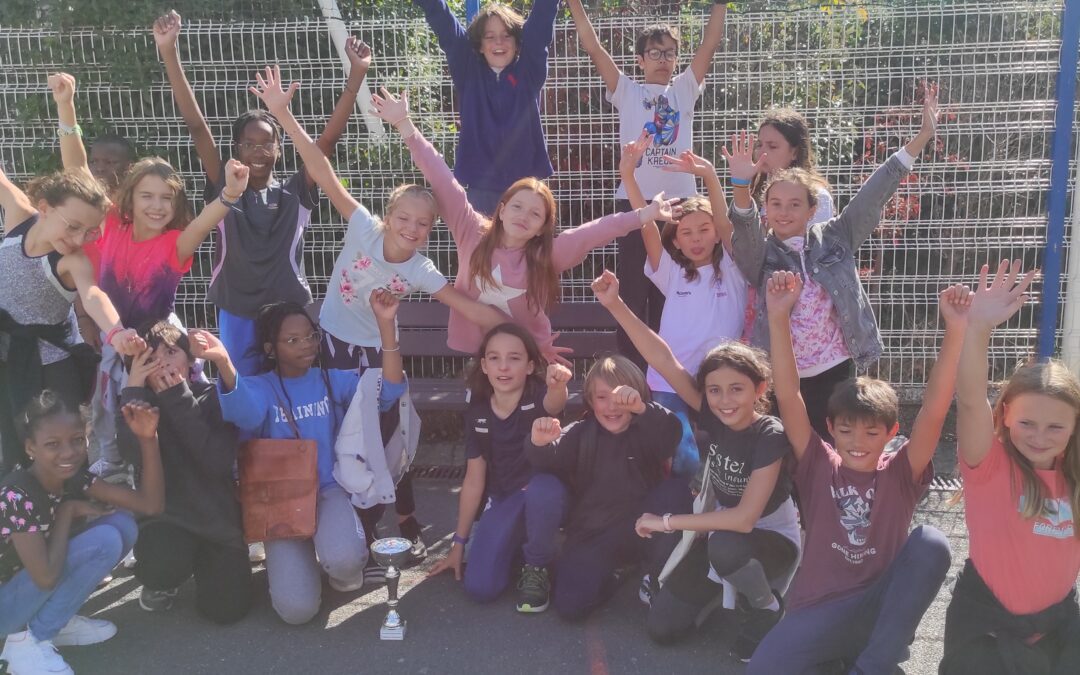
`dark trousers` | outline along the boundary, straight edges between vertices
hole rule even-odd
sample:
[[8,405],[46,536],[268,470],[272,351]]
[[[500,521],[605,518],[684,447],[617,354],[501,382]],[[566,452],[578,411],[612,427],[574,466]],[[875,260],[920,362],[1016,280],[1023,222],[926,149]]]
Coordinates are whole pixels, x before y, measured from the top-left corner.
[[947,539],[938,529],[920,525],[912,531],[907,541],[884,574],[870,587],[853,595],[790,611],[768,634],[757,648],[746,671],[748,675],[762,675],[814,673],[824,664],[842,659],[853,664],[852,671],[864,673],[892,673],[905,655],[923,615],[939,591],[950,565],[950,554]]
[[679,533],[654,533],[651,538],[641,538],[635,533],[634,524],[641,513],[689,513],[692,509],[692,496],[684,479],[668,479],[658,485],[644,499],[640,508],[615,525],[599,532],[578,535],[571,530],[556,565],[552,603],[561,617],[572,620],[583,618],[608,598],[618,586],[613,572],[620,567],[637,562],[643,563],[645,574],[657,575],[678,542]]
[[150,590],[166,590],[178,587],[193,575],[195,580],[197,611],[204,617],[218,624],[228,624],[238,621],[247,614],[252,604],[251,569],[247,548],[233,547],[210,541],[174,524],[157,521],[144,524],[140,529],[135,547],[136,565],[134,571],[135,577]]
[[755,529],[748,533],[721,531],[712,532],[707,539],[697,539],[685,557],[673,571],[660,591],[652,600],[646,623],[647,630],[651,638],[660,643],[669,643],[686,636],[693,630],[697,616],[722,590],[722,586],[708,578],[710,565],[721,578],[745,568],[751,560],[757,560],[764,572],[759,582],[768,586],[769,581],[790,572],[798,554],[795,544],[783,535],[769,530]]
[[464,575],[464,587],[467,594],[478,602],[490,602],[499,597],[509,584],[514,562],[522,557],[526,564],[543,567],[549,565],[555,555],[555,538],[566,515],[569,497],[566,486],[552,474],[536,474],[524,489],[496,500],[484,511],[474,532],[472,545]]
[[[8,369],[6,363],[0,362],[0,456],[2,460],[1,477],[13,470],[17,463],[25,467],[29,464],[25,452],[25,447],[14,420],[25,411],[12,410],[8,389]],[[84,396],[81,376],[75,358],[67,358],[42,367],[44,388],[55,392],[68,406],[72,410],[78,410],[79,406],[88,402]],[[35,396],[41,392],[34,392]]]
[[[637,230],[616,239],[617,255],[615,272],[619,279],[620,295],[632,312],[655,332],[659,332],[660,322],[663,310],[665,298],[663,294],[644,274],[644,267],[647,256],[641,232]],[[619,352],[634,362],[644,371],[647,364],[624,331],[619,327],[616,335]],[[616,212],[627,212],[633,210],[628,200],[615,200],[615,208]]]
[[[834,440],[828,430],[827,421],[827,409],[828,401],[836,386],[847,379],[855,376],[855,368],[853,360],[849,359],[825,371],[810,377],[800,379],[800,391],[806,407],[809,420],[813,428],[821,438],[832,445]],[[770,398],[774,414],[778,414],[778,406],[774,395],[770,394]]]

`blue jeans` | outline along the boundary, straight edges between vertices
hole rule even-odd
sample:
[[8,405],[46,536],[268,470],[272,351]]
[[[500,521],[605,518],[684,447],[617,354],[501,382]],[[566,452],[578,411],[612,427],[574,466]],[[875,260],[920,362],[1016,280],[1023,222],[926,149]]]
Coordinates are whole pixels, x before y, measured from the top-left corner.
[[0,635],[15,633],[28,628],[37,640],[51,640],[78,611],[98,585],[131,549],[134,544],[138,530],[134,518],[126,512],[116,512],[93,521],[87,529],[70,539],[63,571],[57,583],[52,589],[43,590],[34,583],[26,569],[22,569],[0,587]]
[[700,469],[701,463],[699,450],[689,420],[689,408],[679,395],[671,392],[653,391],[651,396],[655,402],[663,406],[675,414],[681,422],[682,428],[682,436],[673,459],[672,474],[680,478],[692,478]]
[[870,587],[853,595],[794,610],[786,615],[760,643],[746,671],[747,675],[816,673],[822,664],[842,659],[853,664],[853,673],[892,673],[905,654],[923,615],[939,591],[950,565],[950,554],[947,539],[938,529],[920,525],[910,533],[907,541],[885,573]]
[[222,309],[218,309],[218,322],[219,336],[240,376],[249,376],[257,374],[263,357],[261,347],[256,345],[255,320],[232,314]]
[[494,502],[484,511],[475,530],[464,577],[465,592],[478,603],[494,601],[508,587],[514,560],[522,553],[526,564],[543,567],[551,562],[555,554],[555,538],[566,515],[569,499],[567,487],[557,478],[549,474],[536,474],[525,488]]

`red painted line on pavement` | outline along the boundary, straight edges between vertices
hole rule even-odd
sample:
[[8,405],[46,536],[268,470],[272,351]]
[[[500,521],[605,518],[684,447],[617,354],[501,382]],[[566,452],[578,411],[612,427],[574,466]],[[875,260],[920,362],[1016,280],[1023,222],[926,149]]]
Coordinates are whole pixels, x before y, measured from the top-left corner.
[[585,631],[586,647],[589,663],[589,669],[590,675],[608,675],[607,657],[606,652],[599,630],[593,621],[589,621],[586,625]]

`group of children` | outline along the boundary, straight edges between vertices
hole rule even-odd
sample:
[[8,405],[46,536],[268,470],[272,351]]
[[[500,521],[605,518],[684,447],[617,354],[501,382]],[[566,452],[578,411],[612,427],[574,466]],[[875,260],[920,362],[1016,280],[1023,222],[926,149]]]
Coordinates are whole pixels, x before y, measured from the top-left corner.
[[[724,3],[715,4],[691,64],[677,75],[680,36],[670,26],[650,26],[634,44],[643,84],[622,73],[596,37],[580,0],[566,0],[584,46],[620,116],[620,185],[613,214],[559,232],[538,103],[559,0],[536,0],[527,20],[501,3],[488,4],[466,30],[441,0],[418,0],[445,53],[460,103],[461,130],[453,169],[412,124],[407,99],[382,89],[371,101],[372,113],[395,128],[430,187],[400,184],[378,218],[341,185],[329,160],[372,61],[368,45],[349,39],[350,78],[322,134],[313,142],[289,109],[298,84],[286,85],[277,66],[267,67],[250,90],[266,106],[238,116],[225,161],[184,74],[177,45],[182,19],[173,11],[154,23],[154,40],[207,178],[202,212],[192,215],[179,173],[161,158],[133,160],[121,138],[98,139],[87,156],[76,119],[72,76],[50,76],[65,171],[37,179],[23,191],[0,174],[5,230],[0,257],[0,438],[6,475],[0,478],[0,631],[7,636],[1,657],[15,674],[72,672],[54,647],[101,642],[117,627],[76,613],[93,589],[132,548],[143,609],[166,610],[191,576],[199,613],[220,624],[240,620],[252,605],[251,571],[234,484],[237,448],[244,439],[308,439],[317,446],[317,526],[312,538],[264,543],[272,606],[287,624],[307,623],[320,611],[323,573],[335,591],[354,592],[375,576],[367,549],[384,506],[393,503],[416,560],[426,555],[407,474],[395,485],[372,473],[363,456],[396,442],[415,448],[417,431],[395,325],[400,298],[420,291],[449,306],[448,346],[473,356],[465,421],[467,466],[451,548],[430,574],[451,570],[477,602],[494,601],[516,578],[517,610],[583,618],[605,601],[636,567],[649,637],[666,644],[689,634],[715,606],[740,610],[732,651],[756,673],[818,672],[893,673],[945,578],[951,559],[946,537],[929,525],[910,529],[913,512],[933,476],[932,459],[956,387],[957,437],[972,552],[949,603],[942,672],[1074,672],[1080,668],[1080,612],[1075,593],[1080,551],[1071,513],[1080,508],[1080,382],[1058,362],[1026,365],[1009,380],[992,410],[986,398],[988,337],[1024,303],[1033,274],[1004,261],[992,277],[984,266],[975,292],[959,284],[940,293],[946,334],[909,439],[897,443],[899,403],[887,382],[853,375],[882,354],[876,319],[858,275],[856,253],[936,129],[937,89],[926,87],[919,133],[875,171],[839,215],[815,165],[807,122],[791,109],[771,111],[753,134],[736,134],[721,152],[728,168],[727,190],[712,163],[692,150],[692,111],[723,35]],[[621,355],[600,355],[584,377],[586,413],[564,426],[571,366],[547,315],[560,296],[559,277],[612,240],[619,243],[618,275],[606,270],[591,288],[619,324]],[[303,266],[303,234],[322,191],[348,224],[317,322]],[[183,328],[173,312],[177,285],[214,229],[214,266],[208,296],[218,308],[218,334]],[[452,285],[422,251],[437,218],[444,220],[456,245],[459,272]],[[283,133],[291,138],[302,168],[282,181],[275,172]],[[129,463],[135,467],[134,487],[104,479]],[[201,373],[204,361],[214,365],[216,385]],[[87,446],[101,459],[88,471]],[[92,399],[90,432],[82,404]]]

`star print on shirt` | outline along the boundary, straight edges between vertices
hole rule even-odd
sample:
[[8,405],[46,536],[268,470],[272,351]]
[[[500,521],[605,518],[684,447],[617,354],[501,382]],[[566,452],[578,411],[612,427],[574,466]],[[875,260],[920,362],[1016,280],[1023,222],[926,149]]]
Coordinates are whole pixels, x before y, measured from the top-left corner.
[[506,314],[510,316],[509,301],[524,294],[525,290],[503,285],[501,270],[501,266],[496,266],[491,273],[495,282],[494,287],[490,284],[480,284],[481,292],[477,299],[480,303],[492,305]]

